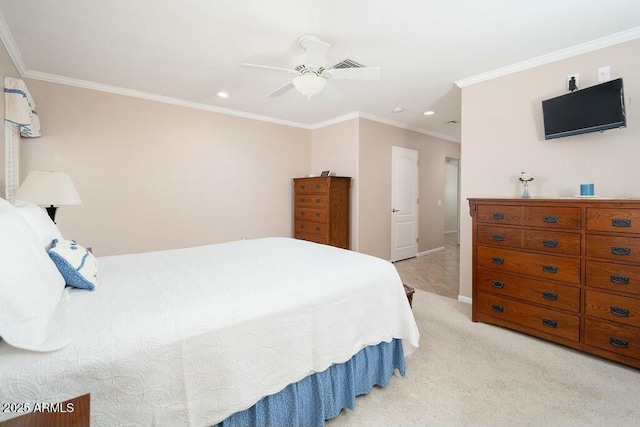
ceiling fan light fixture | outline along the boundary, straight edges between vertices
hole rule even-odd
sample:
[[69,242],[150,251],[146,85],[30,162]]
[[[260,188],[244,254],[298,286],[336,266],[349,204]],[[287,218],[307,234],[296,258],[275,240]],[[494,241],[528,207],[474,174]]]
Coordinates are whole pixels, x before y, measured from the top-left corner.
[[298,92],[310,99],[314,96],[318,94],[323,90],[326,85],[326,79],[320,77],[315,74],[311,73],[306,73],[294,78],[292,82]]

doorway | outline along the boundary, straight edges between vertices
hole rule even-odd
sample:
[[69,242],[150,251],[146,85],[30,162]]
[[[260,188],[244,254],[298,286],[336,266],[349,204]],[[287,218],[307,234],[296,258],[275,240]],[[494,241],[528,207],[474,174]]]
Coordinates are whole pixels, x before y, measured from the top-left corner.
[[445,159],[445,199],[444,203],[445,213],[445,241],[451,241],[454,237],[450,235],[455,233],[455,242],[459,245],[459,218],[460,214],[459,195],[460,158],[452,157],[447,156]]
[[391,249],[391,262],[418,256],[417,255],[418,249],[418,150],[404,147],[392,146],[392,199]]

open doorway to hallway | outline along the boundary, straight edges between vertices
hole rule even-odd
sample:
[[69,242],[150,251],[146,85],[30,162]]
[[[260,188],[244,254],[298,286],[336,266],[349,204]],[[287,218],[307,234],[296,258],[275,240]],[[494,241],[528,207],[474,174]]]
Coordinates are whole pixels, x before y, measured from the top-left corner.
[[444,201],[445,219],[445,241],[448,234],[456,234],[455,241],[459,245],[459,217],[460,213],[459,198],[460,159],[455,157],[445,157],[445,197]]

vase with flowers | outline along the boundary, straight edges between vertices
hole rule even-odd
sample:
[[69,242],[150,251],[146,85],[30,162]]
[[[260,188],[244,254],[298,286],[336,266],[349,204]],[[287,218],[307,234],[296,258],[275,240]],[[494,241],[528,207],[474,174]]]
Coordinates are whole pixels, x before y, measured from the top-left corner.
[[524,188],[522,196],[522,198],[530,198],[530,195],[528,190],[528,186],[530,182],[534,180],[534,177],[529,173],[525,172],[521,172],[519,179],[523,184]]

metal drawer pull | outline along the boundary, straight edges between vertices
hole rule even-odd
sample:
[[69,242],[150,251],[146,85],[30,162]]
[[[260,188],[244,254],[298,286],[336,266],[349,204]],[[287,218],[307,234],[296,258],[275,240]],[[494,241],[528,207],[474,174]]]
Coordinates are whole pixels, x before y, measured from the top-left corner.
[[632,254],[631,253],[631,248],[621,247],[611,247],[611,253],[615,255],[624,255],[624,256]]
[[543,222],[548,223],[557,223],[558,221],[558,217],[556,216],[543,216]]
[[623,284],[625,285],[630,283],[630,278],[625,276],[615,275],[610,275],[610,281],[613,283],[619,284]]
[[551,265],[543,265],[542,267],[543,271],[550,273],[557,273],[559,268]]
[[305,202],[305,198],[301,198],[300,201],[301,202]]
[[321,187],[322,186],[318,184],[314,187],[316,187],[316,189],[320,189]]
[[502,264],[504,263],[504,259],[499,257],[492,257],[492,262],[496,264]]
[[305,216],[305,211],[301,211],[300,214],[301,216]]
[[301,189],[305,189],[306,188],[305,185],[301,185],[300,187]]
[[321,215],[319,212],[315,214],[316,217],[320,217]]
[[557,322],[552,320],[543,318],[542,321],[543,325],[552,328],[557,328]]
[[558,299],[558,295],[556,293],[544,291],[543,294],[543,298],[547,300],[554,301],[555,301]]
[[306,228],[305,227],[305,224],[301,224],[300,227],[302,229]]
[[493,303],[491,307],[492,309],[492,310],[499,313],[503,313],[504,311],[504,307],[500,305],[494,304]]
[[543,246],[553,248],[557,248],[559,244],[557,240],[543,240]]
[[492,214],[492,219],[497,220],[503,220],[505,218],[505,214],[500,212],[497,212]]
[[492,237],[493,240],[498,241],[503,241],[505,240],[505,236],[502,234],[493,234]]
[[612,226],[615,227],[631,227],[631,220],[629,219],[612,219]]
[[320,231],[320,227],[318,226],[316,226],[316,231]]
[[628,348],[629,344],[627,340],[619,339],[621,338],[610,337],[609,339],[609,343],[614,346],[616,347],[623,348]]
[[321,203],[321,199],[319,198],[318,198],[316,199],[316,203],[319,203],[317,204]]
[[504,284],[503,282],[493,280],[492,283],[493,287],[500,289],[503,289],[505,285]]
[[615,315],[621,317],[629,317],[630,311],[627,309],[622,308],[614,306],[610,306],[610,312]]

